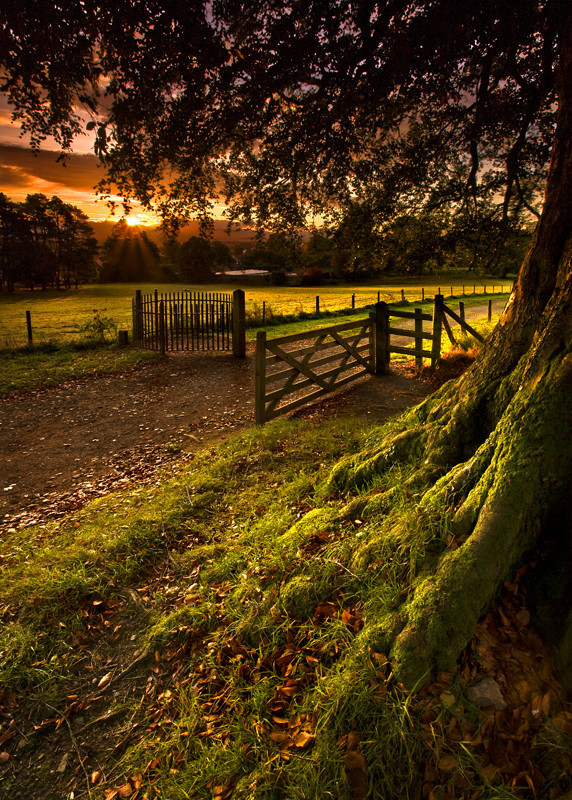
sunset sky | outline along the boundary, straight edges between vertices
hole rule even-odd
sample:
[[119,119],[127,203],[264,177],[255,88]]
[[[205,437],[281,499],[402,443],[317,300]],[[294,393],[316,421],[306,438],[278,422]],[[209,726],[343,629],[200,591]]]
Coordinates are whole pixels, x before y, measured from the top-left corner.
[[[91,150],[91,138],[87,136],[78,138],[74,144],[74,153],[68,159],[65,166],[57,162],[58,150],[54,140],[46,140],[38,154],[34,154],[28,147],[29,137],[20,135],[20,129],[11,122],[11,110],[4,96],[0,95],[0,191],[14,201],[22,201],[30,193],[42,193],[50,197],[56,195],[66,202],[76,205],[94,221],[117,220],[121,217],[121,209],[112,217],[106,203],[98,200],[93,188],[103,175],[102,168]],[[152,224],[156,221],[151,215],[138,212],[137,204],[133,204],[133,215],[137,216],[141,224]]]

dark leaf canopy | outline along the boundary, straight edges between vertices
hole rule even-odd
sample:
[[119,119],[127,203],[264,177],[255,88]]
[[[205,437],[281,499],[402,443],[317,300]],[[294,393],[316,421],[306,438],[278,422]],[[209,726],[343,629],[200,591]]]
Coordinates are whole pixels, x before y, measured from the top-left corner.
[[501,197],[505,217],[514,203],[529,204],[543,181],[553,134],[561,4],[550,0],[419,1],[294,0],[287,5],[277,0],[178,2],[174,0],[80,1],[30,0],[0,9],[0,46],[4,88],[16,110],[16,116],[37,146],[48,135],[54,135],[65,152],[86,128],[95,135],[95,148],[107,166],[109,180],[101,187],[158,206],[176,217],[208,216],[212,202],[225,195],[234,214],[266,226],[304,223],[312,213],[327,213],[366,197],[377,209],[472,202],[481,197]]

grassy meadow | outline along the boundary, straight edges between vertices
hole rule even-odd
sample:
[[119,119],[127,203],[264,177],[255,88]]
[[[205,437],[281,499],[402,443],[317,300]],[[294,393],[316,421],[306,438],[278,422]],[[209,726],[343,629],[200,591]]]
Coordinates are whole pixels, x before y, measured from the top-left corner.
[[[159,353],[117,346],[117,329],[131,329],[131,301],[136,287],[131,284],[92,284],[68,293],[42,292],[0,295],[0,396],[19,390],[24,391],[57,384],[69,379],[121,372],[159,359]],[[401,283],[378,288],[374,286],[283,287],[245,287],[247,318],[246,340],[254,343],[258,330],[269,327],[269,336],[280,336],[322,327],[339,313],[341,322],[364,318],[363,306],[377,301],[377,297],[407,309],[413,304],[431,313],[432,301],[420,302],[423,287],[426,298],[432,298],[439,288],[456,308],[458,299],[463,296],[468,318],[484,336],[491,330],[485,318],[475,322],[470,307],[484,304],[495,287],[493,323],[497,318],[507,294],[499,294],[500,285],[487,282],[464,287],[467,294],[462,296],[463,284],[449,279],[440,285]],[[170,284],[155,287],[161,292],[179,291],[184,288],[200,291],[231,291],[237,286],[185,287]],[[33,348],[27,346],[26,311],[30,311],[33,331]],[[315,316],[315,300],[318,293],[320,298],[320,316]],[[351,311],[352,294],[355,294],[355,312]],[[449,348],[448,340],[443,336],[444,352]],[[262,309],[265,302],[265,321],[262,326]],[[148,285],[143,291],[153,292],[154,286]],[[486,284],[488,294],[481,293]],[[393,356],[402,360],[407,356]],[[471,346],[470,340],[462,345]]]
[[166,284],[162,285],[108,284],[89,284],[68,292],[19,292],[12,295],[0,295],[0,350],[21,347],[27,345],[26,311],[30,311],[35,345],[50,342],[66,343],[82,341],[89,337],[89,327],[98,313],[101,319],[110,319],[118,329],[131,329],[131,302],[138,287],[145,293],[151,293],[155,288],[160,292],[178,292],[183,290],[229,292],[241,287],[245,292],[247,317],[254,321],[261,319],[263,303],[266,303],[266,315],[279,314],[315,313],[315,297],[320,296],[320,311],[333,312],[350,308],[355,294],[355,307],[359,308],[376,302],[378,297],[387,302],[399,302],[404,291],[406,301],[420,301],[422,287],[426,297],[433,297],[440,289],[445,296],[462,296],[463,286],[467,295],[481,294],[486,285],[488,293],[498,293],[502,285],[508,291],[511,281],[505,280],[503,285],[499,278],[462,278],[445,276],[439,279],[385,281],[383,286],[375,284],[310,287],[278,287],[231,284],[201,285]]

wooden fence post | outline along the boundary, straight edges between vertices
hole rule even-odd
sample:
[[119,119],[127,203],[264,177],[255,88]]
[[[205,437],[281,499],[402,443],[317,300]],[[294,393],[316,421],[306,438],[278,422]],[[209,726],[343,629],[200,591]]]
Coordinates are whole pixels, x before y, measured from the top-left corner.
[[380,302],[375,305],[375,310],[370,316],[373,323],[373,368],[374,374],[386,374],[389,364],[389,308],[386,302]]
[[261,425],[265,423],[265,405],[266,383],[266,331],[259,331],[257,334],[255,360],[255,421],[257,425]]
[[320,298],[318,294],[315,299],[315,313],[318,314],[320,313]]
[[423,365],[423,328],[422,309],[416,307],[414,311],[415,315],[415,353],[416,369],[422,369]]
[[464,302],[460,301],[459,302],[459,315],[460,317],[464,322],[465,318],[465,306]]
[[422,288],[422,302],[426,301],[425,300],[425,290],[423,286]]
[[159,303],[159,331],[160,352],[163,357],[166,351],[166,326],[165,321],[166,313],[165,304],[162,298]]
[[237,357],[244,357],[246,353],[245,320],[245,294],[243,290],[238,289],[233,292],[232,327],[232,333],[233,355]]
[[265,325],[266,321],[266,302],[267,301],[263,300],[262,305],[262,324]]
[[491,322],[492,318],[492,300],[489,300],[488,303],[488,322]]
[[351,308],[354,309],[355,309],[355,294],[352,294],[351,303]]
[[133,307],[133,338],[134,342],[139,342],[143,337],[143,308],[142,293],[140,289],[137,289]]
[[434,299],[433,321],[432,340],[432,347],[431,366],[435,367],[440,358],[443,313],[443,306],[444,300],[443,295],[437,294]]
[[405,300],[405,293],[404,289],[401,289],[401,299],[403,303]]
[[154,306],[153,319],[154,317],[154,330],[152,330],[152,338],[154,342],[153,349],[158,341],[158,338],[160,334],[159,329],[159,306],[158,291],[156,288],[154,291],[154,300],[153,298]]
[[32,347],[33,341],[33,337],[31,321],[31,313],[28,309],[25,313],[26,313],[27,334],[28,340],[28,345]]

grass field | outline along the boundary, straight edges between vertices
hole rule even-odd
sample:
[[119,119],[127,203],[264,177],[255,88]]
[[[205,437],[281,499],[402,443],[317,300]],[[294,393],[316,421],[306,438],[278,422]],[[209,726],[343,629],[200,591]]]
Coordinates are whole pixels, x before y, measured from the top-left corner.
[[[462,296],[463,286],[467,295],[481,294],[486,285],[487,294],[501,290],[501,279],[482,278],[476,283],[473,276],[462,278],[446,276],[432,281],[428,280],[386,282],[382,285],[297,287],[241,286],[237,284],[224,284],[195,286],[174,284],[137,286],[133,284],[90,284],[69,292],[23,292],[12,295],[0,295],[0,349],[19,347],[27,344],[26,311],[30,311],[34,343],[57,342],[67,343],[80,341],[85,337],[81,329],[92,322],[96,314],[111,319],[119,329],[131,330],[131,302],[137,287],[150,294],[156,287],[161,292],[175,292],[184,290],[230,292],[241,287],[245,291],[247,315],[260,317],[265,302],[267,314],[296,314],[302,312],[311,313],[315,312],[316,296],[320,296],[320,311],[332,311],[351,308],[354,294],[356,309],[375,302],[379,298],[387,302],[395,302],[401,299],[403,290],[406,300],[414,301],[420,300],[423,287],[426,297],[433,297],[440,289],[444,295]],[[510,281],[504,281],[504,290],[510,289]]]

